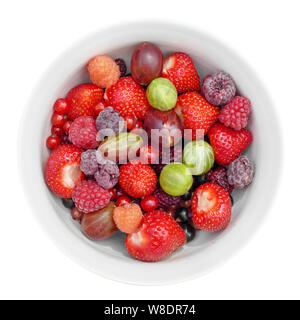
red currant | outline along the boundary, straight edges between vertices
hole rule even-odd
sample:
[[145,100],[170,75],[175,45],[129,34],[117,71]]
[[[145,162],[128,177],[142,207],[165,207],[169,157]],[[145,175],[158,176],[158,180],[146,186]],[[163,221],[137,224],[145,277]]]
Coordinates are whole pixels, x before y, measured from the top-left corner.
[[138,129],[143,127],[143,122],[141,120],[137,120],[133,127],[134,129]]
[[158,199],[154,196],[150,195],[146,197],[141,201],[141,208],[145,211],[150,211],[155,210],[158,206]]
[[68,134],[72,123],[73,122],[69,120],[65,122],[63,126],[63,129],[66,134]]
[[113,201],[116,199],[116,190],[113,188],[109,189],[108,191],[111,197],[110,200]]
[[100,102],[94,106],[94,112],[96,116],[98,116],[100,112],[104,110],[107,106],[106,106],[105,102]]
[[63,133],[63,129],[61,127],[53,126],[52,125],[51,132],[53,135],[61,136]]
[[135,119],[134,116],[130,115],[126,115],[124,121],[125,119],[125,125],[126,129],[130,131],[131,130],[134,128]]
[[67,121],[67,117],[63,115],[59,114],[55,112],[52,114],[51,121],[54,126],[61,127],[63,127],[64,123]]
[[55,112],[59,114],[62,114],[63,115],[67,113],[68,109],[69,108],[68,103],[66,99],[61,98],[55,101],[57,102],[54,103],[54,107],[53,107]]
[[116,204],[118,206],[120,206],[131,203],[131,199],[127,196],[121,196],[117,199]]
[[48,137],[46,141],[46,145],[49,149],[53,149],[59,145],[60,143],[60,139],[59,137],[55,135],[52,135]]
[[157,150],[151,146],[146,146],[148,147],[142,147],[140,150],[140,159],[142,163],[146,164],[155,163],[155,162],[158,158],[159,155]]

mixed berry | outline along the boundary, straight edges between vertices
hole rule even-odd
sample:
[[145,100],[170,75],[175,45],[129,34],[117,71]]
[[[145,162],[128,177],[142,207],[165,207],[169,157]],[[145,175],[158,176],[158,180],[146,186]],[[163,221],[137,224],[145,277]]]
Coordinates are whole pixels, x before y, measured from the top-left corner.
[[228,73],[221,71],[208,75],[201,81],[192,58],[186,53],[176,52],[164,58],[160,49],[153,43],[145,42],[138,46],[132,54],[129,76],[125,61],[120,58],[114,59],[106,55],[99,55],[86,62],[91,83],[79,84],[70,90],[66,96],[55,101],[51,118],[51,134],[46,140],[46,145],[51,151],[45,167],[45,181],[51,191],[61,198],[65,208],[69,210],[72,218],[81,225],[82,233],[91,240],[101,240],[111,236],[118,231],[128,234],[124,244],[130,256],[142,261],[159,261],[195,238],[198,230],[213,232],[225,229],[230,224],[233,202],[232,191],[247,187],[253,180],[255,168],[253,162],[243,153],[252,142],[253,137],[247,126],[252,107],[249,98],[238,95],[234,80]]

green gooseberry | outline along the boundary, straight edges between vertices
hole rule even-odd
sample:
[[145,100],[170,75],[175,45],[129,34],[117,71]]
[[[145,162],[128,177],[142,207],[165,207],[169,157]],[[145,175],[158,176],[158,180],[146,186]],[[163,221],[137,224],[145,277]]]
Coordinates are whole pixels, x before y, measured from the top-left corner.
[[168,194],[174,196],[180,196],[185,194],[191,187],[193,183],[193,179],[192,175],[190,171],[184,164],[180,163],[170,163],[164,167],[160,175],[159,181],[162,189]]
[[213,165],[215,160],[214,153],[213,149],[210,144],[203,140],[196,140],[190,142],[184,147],[183,156],[183,162],[190,170],[193,175],[201,175],[207,173],[211,169]]
[[177,91],[175,87],[171,81],[165,78],[157,78],[152,81],[148,87],[146,93],[149,104],[154,108],[163,111],[171,110],[175,107],[177,100]]

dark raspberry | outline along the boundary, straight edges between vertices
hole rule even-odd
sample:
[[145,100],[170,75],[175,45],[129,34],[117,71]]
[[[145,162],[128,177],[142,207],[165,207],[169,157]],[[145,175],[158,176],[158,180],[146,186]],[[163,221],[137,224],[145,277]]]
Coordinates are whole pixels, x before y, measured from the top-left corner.
[[99,166],[98,164],[96,155],[97,151],[93,149],[89,149],[81,154],[81,160],[80,167],[83,172],[87,175],[94,175],[97,171]]
[[166,193],[159,187],[151,194],[156,197],[158,199],[159,207],[161,207],[165,209],[167,209],[172,206],[178,206],[181,200],[181,197],[177,196],[172,196]]
[[96,127],[99,132],[98,133],[97,137],[98,141],[102,141],[103,140],[105,136],[111,136],[119,133],[123,131],[125,127],[125,123],[124,118],[120,116],[119,112],[115,110],[111,107],[107,107],[102,111],[99,114],[96,120]]
[[127,72],[127,68],[126,64],[124,60],[120,58],[116,59],[115,60],[116,64],[119,66],[120,72],[121,73],[120,76],[123,77],[125,76]]
[[207,182],[209,182],[217,184],[224,188],[229,194],[233,191],[234,187],[233,186],[229,184],[227,177],[227,170],[223,167],[218,167],[215,169],[213,169],[208,172],[205,176]]
[[255,169],[254,166],[253,162],[246,156],[240,156],[240,157],[233,161],[229,166],[227,171],[228,181],[228,182],[236,188],[240,188],[239,189],[243,188],[251,183],[253,179]]
[[110,189],[114,187],[118,182],[119,174],[119,169],[117,165],[115,163],[111,162],[107,162],[106,164],[99,165],[99,169],[98,170],[94,175],[94,177],[96,181],[99,185],[105,189]]
[[90,116],[82,116],[77,118],[76,118],[71,125],[69,131],[69,138],[72,143],[76,146],[83,149],[92,149],[96,148],[99,144],[96,140],[97,131],[94,118]]
[[221,110],[219,117],[219,121],[222,123],[226,126],[232,128],[236,130],[241,130],[241,129],[246,127],[247,125],[249,115],[251,111],[251,104],[250,100],[244,97],[238,97],[240,96],[236,97]]
[[230,75],[222,71],[208,76],[204,78],[203,82],[202,91],[207,101],[211,104],[215,106],[223,106],[228,103],[234,98],[236,91],[236,87],[234,82]]

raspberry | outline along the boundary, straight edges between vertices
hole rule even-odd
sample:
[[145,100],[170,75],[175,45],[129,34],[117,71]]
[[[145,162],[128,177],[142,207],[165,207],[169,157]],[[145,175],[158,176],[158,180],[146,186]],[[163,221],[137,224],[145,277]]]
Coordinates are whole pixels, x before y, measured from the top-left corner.
[[181,197],[177,196],[173,196],[166,193],[159,187],[157,188],[156,188],[152,195],[154,196],[158,199],[159,207],[161,207],[165,209],[167,209],[172,206],[178,206],[181,200]]
[[215,106],[222,106],[228,103],[232,100],[235,95],[236,91],[236,87],[230,75],[222,71],[208,76],[204,78],[203,83],[202,91],[207,101],[211,104]]
[[254,165],[250,159],[246,156],[240,156],[240,157],[233,161],[229,166],[227,171],[228,181],[228,182],[236,188],[240,189],[243,188],[251,183],[253,179],[254,173]]
[[106,164],[100,165],[99,164],[99,169],[94,175],[94,177],[97,183],[105,189],[109,189],[114,187],[118,182],[119,174],[119,168],[115,163],[111,162],[107,162]]
[[94,175],[97,171],[99,166],[98,164],[96,155],[97,151],[93,149],[89,149],[81,154],[81,158],[80,169],[87,175]]
[[233,186],[229,184],[227,177],[227,170],[223,167],[218,167],[215,169],[213,169],[208,172],[205,176],[206,181],[209,182],[217,184],[224,188],[229,194],[233,191],[234,187]]
[[125,122],[123,117],[121,117],[119,112],[114,110],[112,107],[108,107],[99,113],[99,114],[96,120],[96,126],[97,130],[102,131],[98,133],[98,140],[101,141],[106,136],[110,136],[119,133],[123,131],[125,126]]
[[241,130],[241,129],[246,127],[247,125],[248,117],[251,111],[251,104],[250,100],[244,97],[241,97],[237,96],[221,110],[219,117],[219,121],[225,125],[226,126],[232,128],[236,130]]
[[72,143],[76,146],[80,148],[87,149],[92,149],[96,148],[99,144],[96,140],[97,131],[95,123],[95,120],[90,116],[82,116],[80,117],[75,119],[72,124],[69,131],[69,138]]
[[75,204],[79,211],[86,213],[93,212],[100,209],[104,208],[109,202],[111,197],[109,192],[98,185],[95,181],[89,180],[84,180],[77,184],[73,190],[72,197]]
[[119,230],[126,233],[132,233],[136,232],[141,223],[143,216],[140,206],[136,204],[132,203],[130,204],[126,204],[122,206],[120,206],[114,209],[113,218],[116,225]]
[[119,67],[113,59],[108,56],[104,55],[100,55],[91,59],[88,64],[88,69],[90,76],[92,82],[98,86],[102,88],[107,88],[116,83],[120,77],[120,71]]
[[120,76],[123,77],[125,76],[127,71],[127,67],[125,61],[122,59],[119,58],[115,60],[115,61],[119,68],[120,72]]

